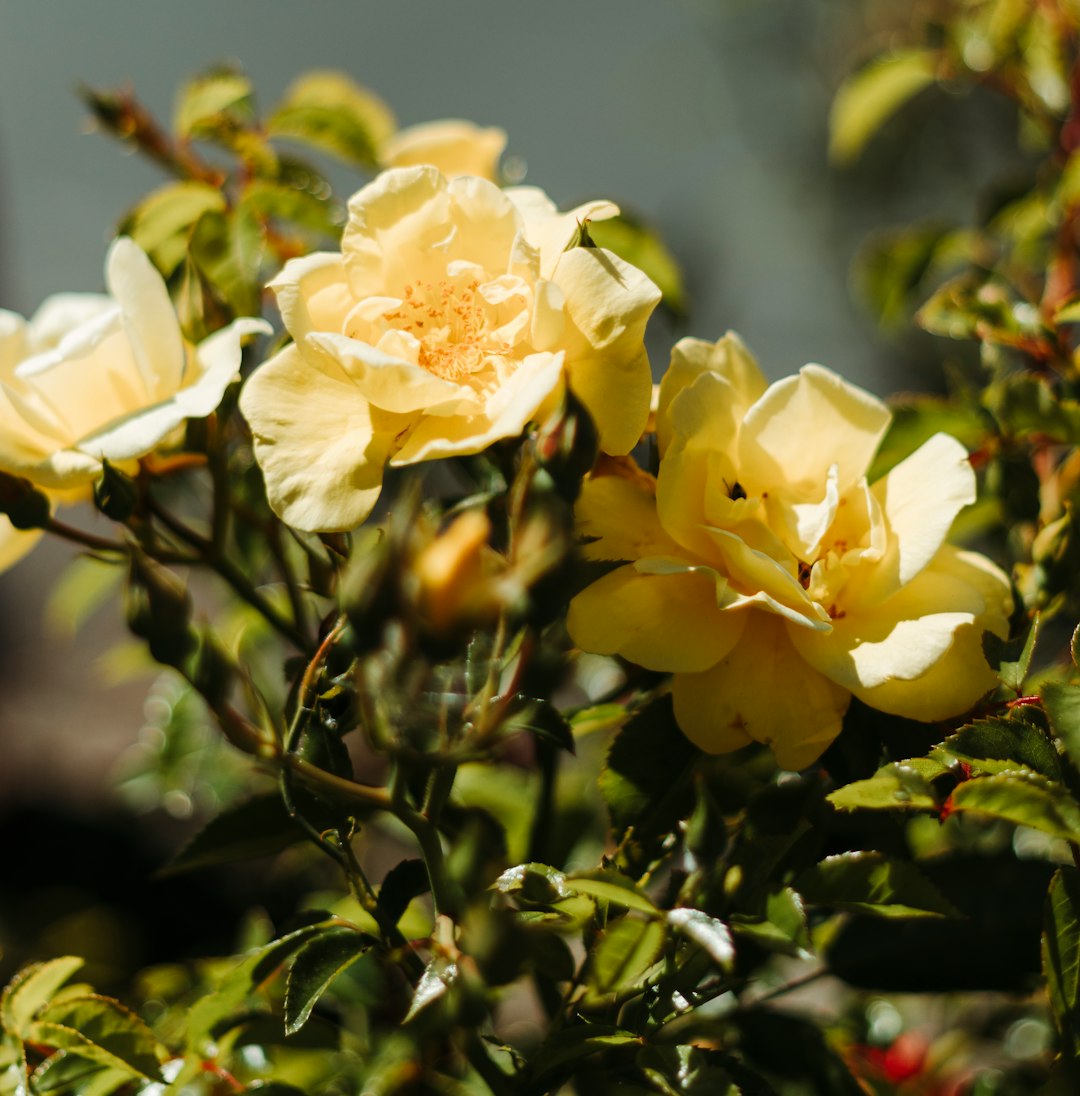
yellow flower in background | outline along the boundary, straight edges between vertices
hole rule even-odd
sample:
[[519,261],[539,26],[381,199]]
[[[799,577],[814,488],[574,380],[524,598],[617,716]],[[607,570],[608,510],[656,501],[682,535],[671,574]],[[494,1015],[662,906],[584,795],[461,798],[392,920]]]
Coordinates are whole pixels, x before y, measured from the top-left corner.
[[470,122],[457,119],[446,119],[403,128],[385,142],[380,152],[383,167],[402,167],[431,164],[445,176],[472,175],[494,182],[498,180],[498,165],[507,143],[507,135],[502,129],[495,127],[481,128]]
[[388,170],[352,197],[341,253],[319,253],[291,261],[271,284],[293,343],[255,371],[241,393],[240,408],[250,424],[272,507],[287,523],[305,531],[338,531],[353,528],[367,516],[380,493],[384,464],[401,465],[480,452],[499,439],[516,436],[560,395],[565,377],[596,420],[602,445],[609,453],[627,453],[638,440],[647,420],[652,379],[643,343],[644,327],[661,294],[643,273],[602,248],[568,248],[580,219],[614,215],[615,206],[598,201],[563,215],[536,189],[505,192],[484,179],[468,176],[448,180],[431,165]]
[[48,300],[28,325],[7,313],[8,334],[0,350],[0,470],[21,476],[44,488],[68,489],[86,486],[100,474],[103,460],[122,465],[150,452],[186,419],[205,417],[215,409],[239,370],[243,337],[271,331],[263,320],[241,318],[194,347],[185,341],[163,280],[144,253],[128,238],[113,242],[106,261],[107,296],[62,296]]
[[[61,294],[48,298],[29,321],[10,311],[0,311],[0,471],[29,479],[55,502],[72,502],[86,497],[105,460],[122,465],[150,452],[186,419],[203,417],[215,410],[228,384],[238,376],[242,337],[271,329],[261,320],[241,319],[194,347],[185,342],[163,280],[142,251],[130,240],[122,237],[112,244],[105,265],[109,294]],[[5,518],[0,526],[0,571],[12,565],[37,541],[41,531],[16,531]]]
[[985,557],[944,543],[956,514],[975,499],[975,479],[965,450],[955,439],[940,433],[871,486],[866,472],[891,419],[883,403],[818,365],[769,386],[737,336],[729,335],[714,345],[686,338],[677,345],[659,393],[655,424],[662,461],[655,481],[643,473],[592,477],[586,484],[576,511],[588,558],[627,561],[573,599],[567,621],[571,636],[583,650],[623,656],[650,669],[672,672],[675,717],[686,735],[708,753],[726,752],[755,741],[770,745],[781,767],[798,770],[816,759],[837,734],[852,694],[880,710],[927,722],[963,714],[996,683],[980,647],[984,630],[1005,636],[1011,601],[1007,577]]

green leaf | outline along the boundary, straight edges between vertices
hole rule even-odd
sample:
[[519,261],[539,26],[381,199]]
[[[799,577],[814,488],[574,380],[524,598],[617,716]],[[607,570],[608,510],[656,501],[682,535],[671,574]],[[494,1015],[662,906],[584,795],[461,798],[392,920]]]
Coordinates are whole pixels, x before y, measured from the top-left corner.
[[76,1092],[80,1096],[108,1096],[126,1086],[130,1087],[133,1075],[129,1069],[110,1069],[70,1051],[60,1049],[35,1068],[31,1077],[30,1091],[36,1095],[62,1091],[66,1093]]
[[392,111],[382,100],[341,73],[325,71],[306,74],[291,85],[282,102],[266,124],[271,137],[296,139],[334,156],[368,169],[377,168],[382,146],[397,127]]
[[55,1048],[71,1050],[84,1057],[114,1069],[123,1069],[154,1080],[161,1080],[160,1061],[164,1053],[149,1027],[135,1014],[112,999],[96,995],[88,995],[54,1002],[39,1013],[38,1018],[28,1029],[28,1040]]
[[666,939],[666,926],[660,921],[624,918],[608,924],[593,952],[590,971],[592,987],[601,995],[611,993],[624,986],[637,984],[646,971],[655,963]]
[[1080,773],[1080,686],[1063,682],[1047,682],[1042,689],[1043,705],[1055,734],[1065,749],[1066,755],[1076,771]]
[[1059,308],[1055,313],[1053,318],[1055,323],[1061,324],[1066,323],[1080,323],[1080,299],[1076,299]]
[[879,57],[844,82],[834,98],[830,113],[830,157],[836,164],[847,164],[856,159],[867,142],[885,121],[908,100],[935,80],[937,53],[924,49],[910,49],[891,52]]
[[570,754],[574,754],[576,749],[575,741],[570,725],[562,714],[548,701],[518,693],[510,702],[507,708],[506,730],[510,732],[527,730]]
[[685,315],[687,308],[686,294],[681,270],[676,260],[656,231],[638,220],[623,213],[613,218],[588,222],[588,229],[595,246],[605,248],[644,272],[661,291],[664,305],[678,316]]
[[668,924],[689,940],[701,947],[721,970],[730,970],[735,960],[735,951],[731,933],[726,924],[700,910],[690,908],[678,907],[667,911],[665,916]]
[[243,191],[240,203],[260,220],[274,222],[278,225],[300,230],[335,242],[340,238],[344,217],[343,208],[327,196],[311,193],[298,187],[265,180],[255,180]]
[[996,773],[1024,767],[1053,780],[1061,779],[1061,766],[1057,752],[1041,732],[1030,724],[1017,720],[995,718],[973,722],[943,741],[940,749],[951,756],[969,763],[977,770],[988,773]]
[[565,885],[576,892],[597,899],[654,916],[659,912],[655,904],[637,886],[632,880],[615,871],[597,871],[592,873],[575,875],[565,878]]
[[184,259],[193,228],[203,214],[210,212],[224,213],[227,203],[222,191],[205,183],[193,181],[183,181],[169,184],[152,192],[127,214],[121,230],[132,237],[149,256],[160,271],[168,278]]
[[914,864],[897,860],[875,851],[855,851],[828,857],[802,874],[796,883],[807,902],[889,918],[932,917],[959,917],[955,908]]
[[888,764],[877,771],[873,777],[846,785],[829,794],[826,798],[838,810],[870,809],[875,810],[937,810],[937,799],[930,784],[933,778],[947,771],[945,766],[926,757]]
[[84,965],[84,959],[72,956],[65,956],[25,967],[16,974],[4,989],[0,1001],[0,1019],[6,1032],[18,1038],[25,1038],[27,1029],[37,1013],[41,1010],[71,976]]
[[227,70],[217,70],[198,77],[184,85],[178,96],[174,116],[174,128],[181,138],[197,137],[218,126],[230,116],[235,120],[250,118],[252,112],[251,95],[253,90],[250,80],[238,72]]
[[777,1091],[827,1094],[831,1096],[865,1096],[866,1089],[854,1079],[846,1065],[828,1043],[820,1022],[761,1007],[753,1007],[735,1012],[732,1020],[738,1030],[741,1055],[748,1063],[760,1069],[768,1075],[791,1080],[793,1085],[781,1085]]
[[254,951],[237,964],[211,992],[193,1005],[188,1014],[187,1047],[195,1053],[203,1053],[207,1045],[215,1042],[215,1034],[242,1012],[252,994],[271,979],[281,968],[288,958],[309,940],[330,928],[340,927],[340,922],[320,912],[312,912],[312,921]]
[[412,900],[430,890],[430,881],[424,862],[418,859],[409,859],[401,862],[388,872],[380,888],[377,900],[377,907],[390,923],[396,925]]
[[235,315],[258,315],[260,308],[260,268],[265,246],[263,229],[248,207],[240,206],[228,213],[209,211],[201,217],[195,226],[190,239],[190,253],[199,271]]
[[1003,433],[1010,437],[1040,435],[1056,441],[1073,444],[1080,442],[1080,402],[1074,399],[1061,397],[1046,380],[1026,374],[1018,374],[1005,378],[986,389],[984,401],[999,423]]
[[1072,633],[1070,644],[1070,654],[1074,667],[1080,668],[1080,625],[1079,623]]
[[693,805],[693,797],[687,793],[687,783],[693,763],[700,756],[699,752],[679,730],[674,720],[671,697],[666,696],[650,704],[626,724],[614,739],[599,779],[600,790],[608,806],[616,833],[620,835],[632,826],[637,840],[655,839],[670,831],[681,817],[689,813]]
[[546,1040],[532,1056],[533,1077],[534,1081],[542,1081],[561,1071],[568,1065],[574,1065],[602,1050],[643,1044],[643,1038],[631,1032],[610,1026],[595,1024],[579,1024],[561,1029]]
[[733,917],[730,927],[734,936],[741,939],[747,939],[768,950],[806,959],[813,953],[812,944],[802,897],[792,888],[786,887],[769,895],[766,900],[765,919],[756,922],[738,921]]
[[303,944],[292,963],[287,980],[284,1008],[286,1034],[291,1035],[300,1030],[307,1021],[314,1006],[336,977],[370,949],[376,941],[369,935],[348,927],[330,928]]
[[943,809],[948,812],[967,811],[985,814],[1006,821],[1033,828],[1068,841],[1080,842],[1080,806],[1064,786],[1037,774],[1018,771],[976,778],[959,784],[953,791]]
[[983,647],[989,666],[997,668],[998,676],[1004,686],[1019,695],[1023,692],[1024,683],[1030,670],[1031,663],[1038,637],[1040,616],[1036,613],[1025,636],[1008,641],[1002,639],[990,632],[983,633]]
[[570,725],[575,738],[603,731],[616,730],[626,722],[629,716],[624,704],[610,703],[588,707],[577,712],[570,718]]
[[1074,1056],[1080,1046],[1080,874],[1073,868],[1062,868],[1053,876],[1045,904],[1041,945],[1042,953],[1042,966],[1055,1023],[1062,1037],[1066,1055]]

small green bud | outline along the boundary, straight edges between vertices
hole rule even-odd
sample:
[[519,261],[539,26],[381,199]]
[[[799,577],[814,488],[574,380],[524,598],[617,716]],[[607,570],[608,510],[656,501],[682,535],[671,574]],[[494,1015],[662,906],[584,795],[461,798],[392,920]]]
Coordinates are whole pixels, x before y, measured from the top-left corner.
[[134,510],[136,499],[136,486],[132,479],[105,460],[103,465],[101,478],[94,483],[93,496],[96,507],[113,521],[126,522]]
[[175,574],[147,556],[133,554],[126,594],[126,618],[131,632],[147,641],[151,654],[157,661],[178,668],[199,641],[190,627],[191,602],[184,585]]
[[588,230],[589,218],[577,222],[577,229],[564,250],[567,251],[577,247],[594,248],[598,246],[591,236]]

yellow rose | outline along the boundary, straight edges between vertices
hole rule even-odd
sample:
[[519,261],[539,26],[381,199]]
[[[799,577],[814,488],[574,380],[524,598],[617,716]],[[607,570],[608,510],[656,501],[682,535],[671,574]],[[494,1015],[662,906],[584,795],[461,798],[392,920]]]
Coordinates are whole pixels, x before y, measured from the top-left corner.
[[891,419],[886,405],[818,365],[769,386],[741,342],[731,334],[713,345],[687,338],[677,345],[658,397],[657,436],[662,457],[656,481],[643,475],[594,477],[586,483],[576,513],[590,559],[630,561],[584,590],[571,603],[567,626],[582,650],[623,656],[650,669],[673,672],[674,715],[688,737],[707,752],[726,752],[756,740],[769,745],[783,768],[799,769],[816,759],[837,734],[852,694],[879,710],[929,722],[963,714],[996,683],[980,648],[984,630],[1005,636],[1011,603],[1007,577],[985,557],[944,544],[956,513],[975,499],[975,479],[965,450],[954,438],[939,433],[872,486],[865,473]]
[[272,284],[293,343],[256,370],[241,393],[240,406],[250,425],[272,508],[290,525],[310,532],[352,529],[368,515],[380,492],[384,467],[480,452],[498,439],[515,436],[559,395],[565,377],[596,420],[602,445],[608,452],[627,453],[639,439],[648,417],[651,379],[642,333],[660,293],[643,273],[602,248],[567,249],[581,218],[613,215],[612,204],[598,201],[561,216],[542,192],[529,188],[506,193],[486,180],[468,176],[448,180],[431,166],[387,170],[351,198],[341,254],[319,253],[289,262]]
[[[48,298],[28,322],[13,312],[0,311],[0,470],[28,479],[45,491],[53,503],[76,501],[88,495],[90,483],[100,474],[103,460],[121,464],[148,453],[185,419],[206,416],[216,408],[227,385],[238,375],[241,340],[246,334],[271,331],[263,321],[243,318],[195,347],[185,343],[162,278],[134,242],[124,238],[114,241],[105,264],[109,295],[61,294]],[[34,545],[41,531],[17,531],[0,518],[0,571],[12,565]]]
[[496,127],[482,128],[464,120],[446,119],[404,128],[395,133],[382,147],[381,158],[384,167],[402,167],[431,164],[446,176],[471,175],[494,181],[498,179],[498,164],[507,143],[506,132]]

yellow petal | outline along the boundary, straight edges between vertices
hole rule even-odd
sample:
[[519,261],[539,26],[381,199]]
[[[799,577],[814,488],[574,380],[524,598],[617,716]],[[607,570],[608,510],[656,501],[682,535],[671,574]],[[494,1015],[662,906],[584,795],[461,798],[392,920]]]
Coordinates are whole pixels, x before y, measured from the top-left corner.
[[468,121],[456,119],[444,119],[401,129],[383,144],[380,158],[386,167],[402,167],[430,163],[448,178],[459,175],[476,175],[492,181],[496,180],[498,163],[507,143],[507,132],[497,127],[481,128]]
[[311,332],[343,332],[345,320],[354,304],[348,285],[344,264],[340,255],[331,253],[313,253],[303,257],[289,260],[281,271],[268,285],[274,292],[286,327],[296,341],[300,342]]
[[886,597],[911,580],[932,560],[942,545],[957,514],[976,499],[975,477],[965,447],[953,437],[939,432],[872,486],[872,490],[887,520],[887,538],[885,556],[866,575],[866,585],[859,596],[868,601]]
[[734,649],[713,668],[701,673],[676,674],[673,683],[674,709],[678,724],[690,740],[708,753],[724,753],[754,740],[770,746],[781,768],[798,771],[816,760],[841,729],[842,717],[850,702],[850,694],[804,663],[788,640],[782,618],[750,610],[748,624]]
[[541,410],[562,390],[563,364],[562,354],[540,353],[525,358],[514,372],[489,398],[481,411],[473,414],[427,415],[421,418],[396,451],[390,463],[396,466],[452,456],[479,453],[497,440],[520,435],[529,421],[542,418]]
[[882,402],[821,366],[807,365],[797,375],[774,383],[746,414],[739,436],[739,466],[741,481],[749,494],[781,493],[792,499],[820,501],[831,465],[837,465],[839,494],[843,495],[864,474],[890,421],[890,412]]
[[648,419],[651,390],[651,373],[647,355],[643,347],[635,357],[621,361],[608,358],[581,358],[568,362],[567,370],[570,387],[592,416],[598,431],[600,450],[614,456],[628,454],[642,437]]
[[372,406],[344,374],[327,372],[321,359],[307,359],[294,343],[256,369],[241,392],[240,407],[253,432],[256,457],[264,473],[269,501],[277,514],[295,528],[311,532],[342,531],[353,528],[366,517],[379,497],[384,463],[397,435],[408,425],[409,417],[390,414]]
[[[690,337],[679,340],[673,348],[669,365],[661,381],[657,410],[657,437],[661,456],[665,454],[671,435],[669,409],[676,396],[704,373],[710,373],[730,384],[730,416],[737,424],[752,404],[766,391],[767,383],[756,362],[737,334],[730,331],[714,343]],[[734,445],[733,433],[724,445]]]
[[24,530],[18,530],[14,528],[6,517],[0,517],[0,572],[7,571],[24,557],[37,544],[44,532],[40,529]]
[[573,641],[583,650],[598,654],[619,655],[647,668],[660,671],[700,671],[712,665],[732,648],[742,631],[748,614],[722,611],[717,605],[716,579],[710,573],[690,571],[670,574],[641,574],[631,565],[615,570],[581,592],[570,603],[566,624]]
[[587,559],[632,561],[649,556],[678,556],[679,546],[664,531],[658,519],[655,496],[639,481],[633,481],[618,475],[592,476],[583,483],[581,493],[575,505],[575,516],[579,534],[586,538],[598,538],[583,546],[583,553]]

